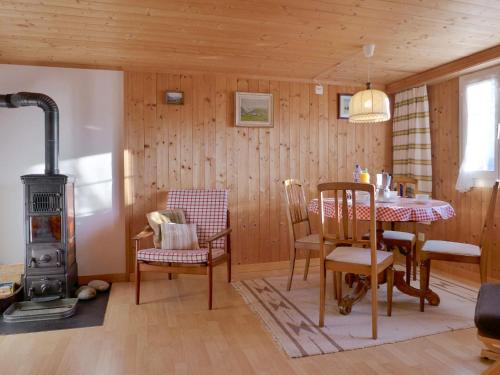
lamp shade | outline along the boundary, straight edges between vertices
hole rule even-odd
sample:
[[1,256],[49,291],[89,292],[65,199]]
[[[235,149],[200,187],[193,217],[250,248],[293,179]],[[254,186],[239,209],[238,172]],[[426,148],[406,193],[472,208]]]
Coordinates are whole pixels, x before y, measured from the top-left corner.
[[352,96],[349,106],[349,122],[354,123],[374,123],[386,121],[390,119],[390,108],[388,96],[382,91],[374,89],[367,89],[362,91],[361,91]]

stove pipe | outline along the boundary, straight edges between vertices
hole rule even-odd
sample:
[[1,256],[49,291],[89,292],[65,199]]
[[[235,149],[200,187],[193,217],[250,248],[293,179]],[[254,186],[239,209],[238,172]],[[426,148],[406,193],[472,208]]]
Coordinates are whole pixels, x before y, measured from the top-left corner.
[[52,175],[59,174],[58,164],[59,148],[59,111],[57,105],[54,100],[45,94],[26,92],[20,92],[15,94],[0,95],[0,107],[15,108],[27,106],[36,106],[42,109],[45,114],[45,175]]

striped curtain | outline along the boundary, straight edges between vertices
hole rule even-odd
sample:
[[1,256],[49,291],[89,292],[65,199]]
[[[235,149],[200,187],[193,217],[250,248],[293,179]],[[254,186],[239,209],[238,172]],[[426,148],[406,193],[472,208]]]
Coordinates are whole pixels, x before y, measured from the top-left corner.
[[393,170],[394,176],[402,176],[414,178],[418,180],[418,190],[421,192],[432,194],[432,177],[431,146],[429,112],[429,106],[426,85],[419,87],[404,91],[396,94],[395,98],[393,124]]

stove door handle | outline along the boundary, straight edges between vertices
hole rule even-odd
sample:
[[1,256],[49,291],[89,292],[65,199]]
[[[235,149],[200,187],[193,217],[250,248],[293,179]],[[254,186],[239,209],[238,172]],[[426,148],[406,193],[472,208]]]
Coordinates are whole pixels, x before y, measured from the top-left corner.
[[60,260],[61,253],[60,249],[56,249],[56,265],[57,267],[61,267],[61,258]]

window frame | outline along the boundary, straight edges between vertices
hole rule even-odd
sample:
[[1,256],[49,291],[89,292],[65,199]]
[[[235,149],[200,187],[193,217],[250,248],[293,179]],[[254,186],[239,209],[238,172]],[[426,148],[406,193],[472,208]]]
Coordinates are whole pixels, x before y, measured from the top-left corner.
[[464,159],[467,139],[467,114],[466,91],[468,86],[472,84],[490,79],[494,79],[495,83],[495,132],[496,138],[494,151],[495,155],[494,160],[495,164],[494,171],[474,171],[468,172],[474,180],[474,186],[489,186],[493,184],[495,180],[500,179],[500,90],[500,64],[496,66],[465,75],[460,76],[459,81],[459,169],[462,164]]

